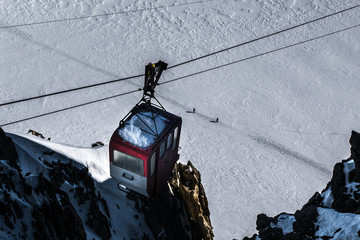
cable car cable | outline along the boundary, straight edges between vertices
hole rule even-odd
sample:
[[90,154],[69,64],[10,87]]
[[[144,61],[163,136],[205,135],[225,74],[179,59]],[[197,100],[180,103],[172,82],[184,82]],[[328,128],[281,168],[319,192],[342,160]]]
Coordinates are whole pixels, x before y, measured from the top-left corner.
[[332,16],[337,15],[350,10],[360,7],[360,5],[356,5],[354,6],[334,13],[318,18],[287,28],[267,35],[244,42],[230,47],[213,52],[187,61],[173,65],[173,66],[168,67],[168,69],[174,68],[183,65],[214,55],[233,49],[251,43],[279,34],[299,27],[307,25],[307,24],[316,22]]
[[[350,8],[345,9],[313,20],[279,31],[254,39],[235,45],[231,47],[220,50],[203,56],[190,60],[171,66],[166,68],[169,69],[174,68],[188,63],[220,53],[254,42],[283,32],[311,23],[318,21],[325,18],[351,10],[360,6],[359,4]],[[8,105],[27,101],[56,95],[65,93],[93,87],[109,84],[122,81],[136,78],[145,76],[143,74],[139,75],[113,80],[101,83],[95,84],[90,85],[62,91],[37,96],[8,102],[0,104],[0,107]],[[183,78],[188,77],[199,74],[201,73],[192,74],[182,77]],[[177,79],[170,81],[175,81],[179,79]]]
[[78,20],[96,17],[108,16],[115,15],[130,13],[134,13],[138,12],[147,11],[153,10],[166,8],[177,7],[182,6],[209,2],[214,1],[216,0],[201,0],[203,1],[199,1],[187,3],[182,3],[170,5],[165,6],[153,7],[142,9],[133,10],[116,12],[93,15],[92,15],[62,19],[37,22],[20,24],[4,26],[0,26],[0,29],[5,29],[18,27],[27,26],[39,25],[41,24],[54,23],[68,21]]
[[313,38],[296,43],[286,46],[276,49],[262,53],[248,57],[232,62],[225,64],[194,73],[184,76],[170,80],[162,82],[163,83],[158,83],[158,85],[161,85],[180,80],[186,78],[201,74],[207,72],[215,70],[221,68],[231,65],[241,62],[249,60],[255,58],[265,55],[275,52],[292,47],[302,44],[319,39],[325,37],[338,33],[352,29],[360,26],[360,24],[359,24],[339,30],[323,35]]
[[[286,46],[259,54],[242,59],[205,70],[195,73],[184,76],[160,83],[157,85],[161,85],[180,80],[185,78],[203,73],[217,69],[237,63],[252,59],[261,56],[275,52],[295,46],[312,41],[328,36],[345,31],[355,28],[360,26],[360,24],[358,24],[353,26],[342,29],[323,35]],[[139,91],[143,90],[142,89],[138,89],[136,90],[135,90],[120,94],[93,101],[81,104],[66,108],[47,113],[19,120],[12,122],[7,123],[0,125],[0,127],[2,127],[29,120],[56,113],[64,111],[83,106],[102,101],[121,96],[133,93]]]
[[42,114],[30,117],[15,121],[3,124],[0,125],[0,127],[2,127],[25,121],[41,117],[53,114],[64,111],[80,107],[91,104],[106,100],[126,95],[137,92],[142,90],[143,89],[139,89],[135,90],[123,93],[108,97],[81,104],[58,110]]
[[41,95],[35,97],[31,97],[23,99],[12,101],[0,104],[0,107],[12,104],[33,100],[50,96],[59,95],[57,94],[62,94],[83,89],[104,85],[117,82],[128,80],[144,76],[144,74],[140,75],[137,75],[129,77],[122,78],[105,82],[89,85],[72,89],[65,90],[57,92]]

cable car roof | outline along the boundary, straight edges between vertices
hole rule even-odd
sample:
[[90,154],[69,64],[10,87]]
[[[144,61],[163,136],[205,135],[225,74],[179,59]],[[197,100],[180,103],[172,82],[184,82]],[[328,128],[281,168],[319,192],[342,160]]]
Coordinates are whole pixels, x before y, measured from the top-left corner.
[[180,119],[179,117],[156,107],[147,103],[143,103],[135,106],[120,124],[119,128],[116,130],[116,134],[125,141],[133,145],[142,149],[147,149],[155,143],[161,136],[165,131],[164,131],[167,127],[172,125]]

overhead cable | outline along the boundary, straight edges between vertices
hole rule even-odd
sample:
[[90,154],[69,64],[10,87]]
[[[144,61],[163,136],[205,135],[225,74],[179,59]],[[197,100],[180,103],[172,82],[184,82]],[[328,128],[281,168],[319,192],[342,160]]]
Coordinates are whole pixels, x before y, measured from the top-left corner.
[[72,89],[65,90],[57,92],[46,94],[34,97],[31,97],[23,99],[12,101],[0,104],[0,107],[12,104],[28,101],[55,95],[66,93],[83,89],[99,86],[108,84],[122,81],[136,78],[144,76],[144,74],[140,75],[137,75],[129,77],[118,79],[100,83],[89,85]]
[[[176,67],[201,59],[233,49],[256,41],[288,31],[298,27],[324,19],[356,8],[360,6],[360,4],[352,7],[318,18],[298,25],[281,30],[267,35],[238,44],[231,47],[227,48],[196,58],[168,67],[167,69],[175,68]],[[27,101],[56,95],[70,92],[88,88],[109,84],[122,81],[136,78],[145,76],[142,73],[141,75],[137,75],[109,81],[101,83],[95,84],[90,85],[67,90],[41,95],[34,97],[25,98],[25,99],[16,100],[0,104],[0,107],[8,105]],[[200,3],[198,2],[194,2],[191,4]],[[186,76],[189,77],[193,75],[193,74]]]
[[96,17],[100,17],[107,16],[123,14],[129,13],[133,13],[152,10],[168,8],[177,7],[188,5],[196,4],[214,1],[215,0],[202,0],[204,1],[200,1],[185,3],[176,4],[164,6],[152,7],[141,9],[125,11],[123,11],[108,13],[93,15],[89,15],[85,16],[77,17],[62,19],[53,20],[37,22],[29,23],[17,24],[5,26],[1,26],[0,29],[14,28],[17,27],[30,26],[44,24],[50,23],[54,23],[68,21],[78,20]]
[[[176,81],[193,76],[197,75],[217,69],[245,61],[261,56],[275,52],[302,44],[319,39],[325,37],[338,33],[352,29],[360,26],[360,24],[352,26],[336,31],[323,35],[313,38],[296,43],[276,49],[259,54],[255,55],[245,58],[232,62],[215,67],[198,72],[181,77],[177,78],[158,84],[159,85],[161,85]],[[137,89],[139,90],[135,90],[120,94],[93,101],[70,107],[39,115],[7,123],[0,125],[0,127],[2,127],[29,120],[56,113],[64,111],[83,106],[110,99],[113,98],[137,92],[137,91],[141,91],[143,89]]]
[[270,37],[290,30],[303,26],[307,25],[307,24],[316,22],[332,16],[340,14],[354,9],[360,7],[360,5],[355,5],[355,6],[341,10],[342,11],[335,12],[331,14],[318,18],[287,28],[281,30],[270,34],[241,43],[230,47],[213,52],[193,59],[173,65],[167,68],[169,69],[173,68],[189,63],[208,57],[214,55],[233,49],[248,44],[258,41],[262,39]]
[[72,106],[67,108],[65,108],[58,110],[42,114],[26,118],[11,122],[5,123],[6,124],[1,124],[0,127],[3,127],[17,123],[18,123],[41,117],[57,113],[68,110],[80,107],[91,104],[106,100],[126,95],[140,91],[141,89],[137,89],[139,90],[135,90],[123,93],[108,97],[81,104]]
[[225,64],[194,73],[184,76],[170,80],[160,83],[157,85],[161,85],[180,80],[186,78],[201,74],[207,72],[215,70],[221,68],[231,65],[241,62],[256,58],[262,56],[275,52],[302,44],[319,39],[325,37],[338,33],[346,31],[360,26],[360,24],[352,26],[336,31],[323,35],[313,38],[296,43],[286,46],[276,49],[262,53],[248,57],[232,62]]

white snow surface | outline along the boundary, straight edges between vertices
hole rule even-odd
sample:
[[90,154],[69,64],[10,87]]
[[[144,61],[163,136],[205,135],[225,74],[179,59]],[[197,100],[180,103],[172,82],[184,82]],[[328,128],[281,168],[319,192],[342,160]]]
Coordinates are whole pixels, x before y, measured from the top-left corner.
[[348,240],[359,239],[358,231],[360,230],[360,216],[356,214],[348,213],[340,213],[333,209],[322,208],[318,208],[319,215],[315,224],[320,228],[315,232],[315,236],[321,237],[326,236],[334,237],[330,239],[339,240]]
[[[281,212],[295,212],[317,191],[321,191],[330,179],[333,164],[349,156],[348,140],[352,130],[360,131],[360,60],[360,30],[354,29],[304,44],[157,87],[156,95],[167,110],[183,118],[180,159],[184,163],[190,160],[200,171],[207,196],[216,240],[250,237],[255,231],[257,214],[262,213],[273,216]],[[0,29],[0,95],[1,103],[144,73],[145,64],[162,60],[172,65],[359,4],[359,0],[305,0],[301,1],[291,0],[220,0],[141,11],[133,11],[190,2],[183,0],[131,0],[25,1],[0,1],[1,26],[20,24],[123,11],[132,11],[128,13],[37,25]],[[68,145],[60,150],[87,163],[93,175],[101,181],[110,178],[106,164],[99,168],[98,159],[107,159],[106,150],[82,150],[94,142],[101,141],[107,144],[120,119],[135,105],[141,96],[141,92],[3,127],[6,132],[24,134],[33,129],[52,139],[52,147]],[[296,29],[179,67],[165,70],[159,82],[169,80],[301,41],[360,23],[360,12],[358,8]],[[139,78],[108,85],[2,107],[0,117],[0,125],[17,120],[137,89],[143,85],[143,79]],[[208,121],[217,117],[220,123],[212,123]],[[196,114],[185,113],[195,107]]]

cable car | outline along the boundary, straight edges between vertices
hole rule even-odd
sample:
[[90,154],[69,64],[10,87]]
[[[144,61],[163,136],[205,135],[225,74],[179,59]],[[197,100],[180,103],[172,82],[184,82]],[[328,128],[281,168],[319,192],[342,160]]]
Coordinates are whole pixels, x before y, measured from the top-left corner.
[[[119,189],[128,192],[135,192],[150,198],[156,196],[165,186],[171,175],[174,165],[179,158],[178,149],[182,122],[182,118],[166,111],[154,95],[154,90],[163,70],[167,67],[166,63],[159,61],[158,63],[147,65],[145,71],[145,80],[143,97],[140,101],[120,122],[119,126],[114,132],[111,138],[109,146],[110,162],[110,174],[112,178],[118,182]],[[152,103],[152,99],[156,100],[158,104]]]

